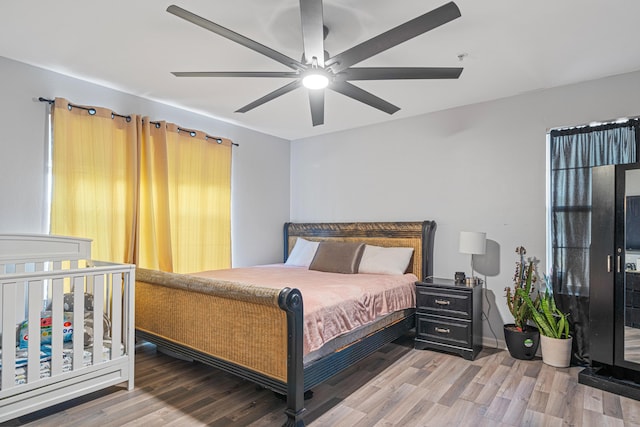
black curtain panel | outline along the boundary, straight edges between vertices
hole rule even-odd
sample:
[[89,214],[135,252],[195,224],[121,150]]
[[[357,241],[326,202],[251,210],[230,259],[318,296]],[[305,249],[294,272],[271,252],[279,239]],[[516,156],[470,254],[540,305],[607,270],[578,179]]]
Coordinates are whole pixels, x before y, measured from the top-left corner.
[[591,197],[592,191],[591,168],[595,166],[632,163],[636,163],[640,132],[638,132],[638,120],[633,119],[623,123],[616,123],[597,126],[587,126],[550,132],[550,229],[551,249],[550,272],[556,303],[561,310],[572,313],[569,317],[574,338],[573,342],[574,348],[572,364],[585,365],[590,362],[588,337],[589,319],[589,250],[591,242]]

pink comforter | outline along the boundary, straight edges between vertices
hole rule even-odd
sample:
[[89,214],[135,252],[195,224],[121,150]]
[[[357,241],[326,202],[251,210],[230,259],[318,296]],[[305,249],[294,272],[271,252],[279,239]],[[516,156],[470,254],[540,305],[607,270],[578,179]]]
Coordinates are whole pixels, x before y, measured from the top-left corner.
[[415,307],[415,282],[417,278],[414,274],[394,275],[364,274],[349,274],[329,273],[311,270],[304,267],[295,267],[280,264],[273,265],[200,272],[192,275],[280,289],[286,287],[299,289],[303,297],[304,323],[304,355],[314,351],[333,338],[346,333],[395,311]]

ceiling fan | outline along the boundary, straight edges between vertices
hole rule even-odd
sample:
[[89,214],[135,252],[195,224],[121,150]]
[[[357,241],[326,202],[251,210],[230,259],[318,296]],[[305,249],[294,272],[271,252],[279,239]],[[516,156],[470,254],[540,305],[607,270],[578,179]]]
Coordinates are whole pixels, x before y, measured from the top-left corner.
[[168,6],[167,12],[231,40],[270,58],[294,70],[279,72],[172,72],[176,77],[247,77],[292,78],[293,81],[240,108],[236,112],[244,113],[302,86],[308,87],[312,122],[313,126],[322,125],[324,121],[324,87],[392,115],[400,108],[354,85],[348,81],[367,80],[427,79],[455,79],[459,77],[463,69],[454,67],[352,67],[356,64],[388,49],[460,17],[461,13],[454,2],[448,3],[357,45],[332,57],[324,50],[324,40],[329,31],[323,21],[323,0],[300,0],[300,9],[304,52],[300,61],[292,58],[175,5]]

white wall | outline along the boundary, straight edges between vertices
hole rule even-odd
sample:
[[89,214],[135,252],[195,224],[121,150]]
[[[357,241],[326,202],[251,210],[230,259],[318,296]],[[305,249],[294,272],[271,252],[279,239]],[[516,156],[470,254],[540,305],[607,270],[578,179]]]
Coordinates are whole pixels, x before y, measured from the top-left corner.
[[[484,231],[499,249],[499,272],[486,277],[489,302],[484,305],[493,329],[502,341],[502,323],[512,320],[504,304],[504,287],[511,285],[516,246],[524,245],[530,254],[542,260],[540,269],[545,270],[545,153],[546,131],[555,127],[640,115],[640,72],[498,100],[374,126],[290,142],[267,135],[0,57],[0,185],[0,232],[43,232],[45,105],[33,98],[62,96],[76,103],[108,107],[119,113],[138,113],[230,138],[241,145],[233,153],[232,235],[234,267],[281,261],[283,222],[287,221],[361,221],[434,219],[438,224],[435,245],[435,276],[452,278],[455,271],[469,271],[469,257],[457,252],[458,232],[463,230]],[[494,337],[485,323],[484,334],[488,344]]]
[[33,233],[46,232],[43,225],[44,205],[46,104],[34,100],[41,96],[46,98],[63,97],[74,103],[99,106],[109,108],[120,114],[136,113],[149,116],[153,120],[167,120],[188,128],[199,129],[213,135],[228,137],[241,146],[233,148],[232,181],[232,255],[234,267],[282,261],[282,226],[289,218],[289,175],[290,145],[289,141],[260,133],[186,111],[27,65],[0,57],[0,152],[0,232],[16,232]]
[[[470,256],[458,253],[458,236],[460,231],[484,231],[498,250],[499,270],[486,278],[489,302],[483,307],[499,340],[503,340],[502,325],[512,321],[504,297],[504,288],[512,285],[517,246],[524,245],[529,254],[541,260],[540,271],[545,272],[546,228],[546,133],[550,128],[640,115],[640,72],[580,84],[547,90],[358,129],[294,141],[291,150],[291,221],[369,221],[434,219],[438,225],[435,241],[434,271],[437,277],[453,278],[455,270],[469,272]],[[485,322],[484,333],[486,344],[495,343],[492,332]]]

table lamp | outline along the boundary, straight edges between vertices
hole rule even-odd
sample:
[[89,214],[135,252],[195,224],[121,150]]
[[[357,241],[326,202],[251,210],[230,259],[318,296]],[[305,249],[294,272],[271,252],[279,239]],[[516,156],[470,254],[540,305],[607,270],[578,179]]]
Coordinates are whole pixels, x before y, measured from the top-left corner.
[[459,252],[462,253],[471,254],[471,279],[473,284],[475,284],[476,280],[474,276],[473,259],[473,255],[486,254],[486,233],[482,232],[475,232],[463,231],[460,232],[459,245]]

